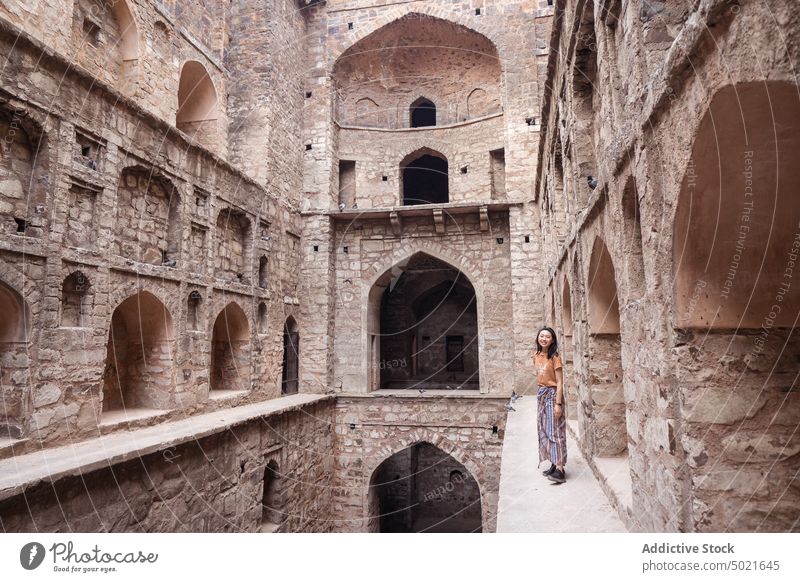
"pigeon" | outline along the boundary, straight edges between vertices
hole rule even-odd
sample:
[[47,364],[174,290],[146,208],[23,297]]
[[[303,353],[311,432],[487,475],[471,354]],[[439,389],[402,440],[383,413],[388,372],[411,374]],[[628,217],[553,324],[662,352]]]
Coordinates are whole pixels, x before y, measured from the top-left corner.
[[174,268],[175,268],[177,263],[175,259],[165,259],[162,264],[167,267]]
[[352,207],[353,209],[357,209],[358,207],[357,203],[354,202],[353,206]]
[[587,179],[588,186],[589,186],[591,190],[593,190],[597,187],[598,183],[597,179],[593,176],[588,176]]
[[426,390],[421,388],[418,390],[420,394],[423,394]]
[[505,406],[505,408],[509,411],[516,411],[514,407],[510,404],[512,403],[507,403]]
[[338,207],[341,213],[342,210],[343,212],[346,207],[345,203],[344,202],[340,202],[338,206]]

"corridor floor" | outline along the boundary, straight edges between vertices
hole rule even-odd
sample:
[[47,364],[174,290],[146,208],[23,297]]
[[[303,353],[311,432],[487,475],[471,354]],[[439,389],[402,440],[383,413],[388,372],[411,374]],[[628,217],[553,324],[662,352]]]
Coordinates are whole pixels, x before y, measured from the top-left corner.
[[502,456],[497,525],[498,533],[518,532],[535,533],[564,532],[626,532],[625,527],[601,488],[573,438],[568,434],[568,460],[566,470],[567,483],[558,485],[541,475],[541,471],[550,466],[546,461],[537,468],[538,454],[536,420],[536,395],[528,395],[516,401],[508,415]]

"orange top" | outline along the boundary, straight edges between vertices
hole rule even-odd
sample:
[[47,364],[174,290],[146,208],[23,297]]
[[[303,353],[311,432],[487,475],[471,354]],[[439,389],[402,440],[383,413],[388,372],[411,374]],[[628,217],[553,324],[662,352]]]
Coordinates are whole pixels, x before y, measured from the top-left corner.
[[548,359],[545,353],[539,353],[534,355],[534,364],[537,376],[537,384],[541,386],[546,386],[557,387],[557,382],[555,371],[563,368],[560,356],[557,354]]

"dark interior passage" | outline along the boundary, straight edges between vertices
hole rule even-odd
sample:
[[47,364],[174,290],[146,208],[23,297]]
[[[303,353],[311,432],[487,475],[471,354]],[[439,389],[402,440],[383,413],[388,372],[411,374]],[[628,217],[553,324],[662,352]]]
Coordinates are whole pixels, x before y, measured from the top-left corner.
[[398,267],[382,296],[380,309],[379,360],[373,364],[379,368],[380,388],[479,389],[478,332],[476,297],[474,288],[465,275],[449,265],[431,256],[420,253],[410,259],[402,269]]
[[477,482],[460,462],[430,443],[417,443],[386,459],[376,470],[370,483],[371,529],[385,533],[415,533],[420,532],[453,533],[482,532],[482,523],[480,490]]

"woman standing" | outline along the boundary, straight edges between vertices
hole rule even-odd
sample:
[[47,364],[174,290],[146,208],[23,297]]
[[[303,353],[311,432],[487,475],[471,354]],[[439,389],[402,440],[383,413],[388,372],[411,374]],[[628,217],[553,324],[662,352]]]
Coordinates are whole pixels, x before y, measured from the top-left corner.
[[559,354],[556,334],[550,327],[544,327],[539,332],[537,338],[537,347],[534,357],[534,364],[536,369],[538,389],[537,393],[538,405],[537,421],[538,425],[539,455],[540,462],[545,459],[551,461],[551,467],[542,473],[550,480],[560,484],[566,482],[564,469],[567,460],[566,437],[566,420],[564,410],[563,367]]

